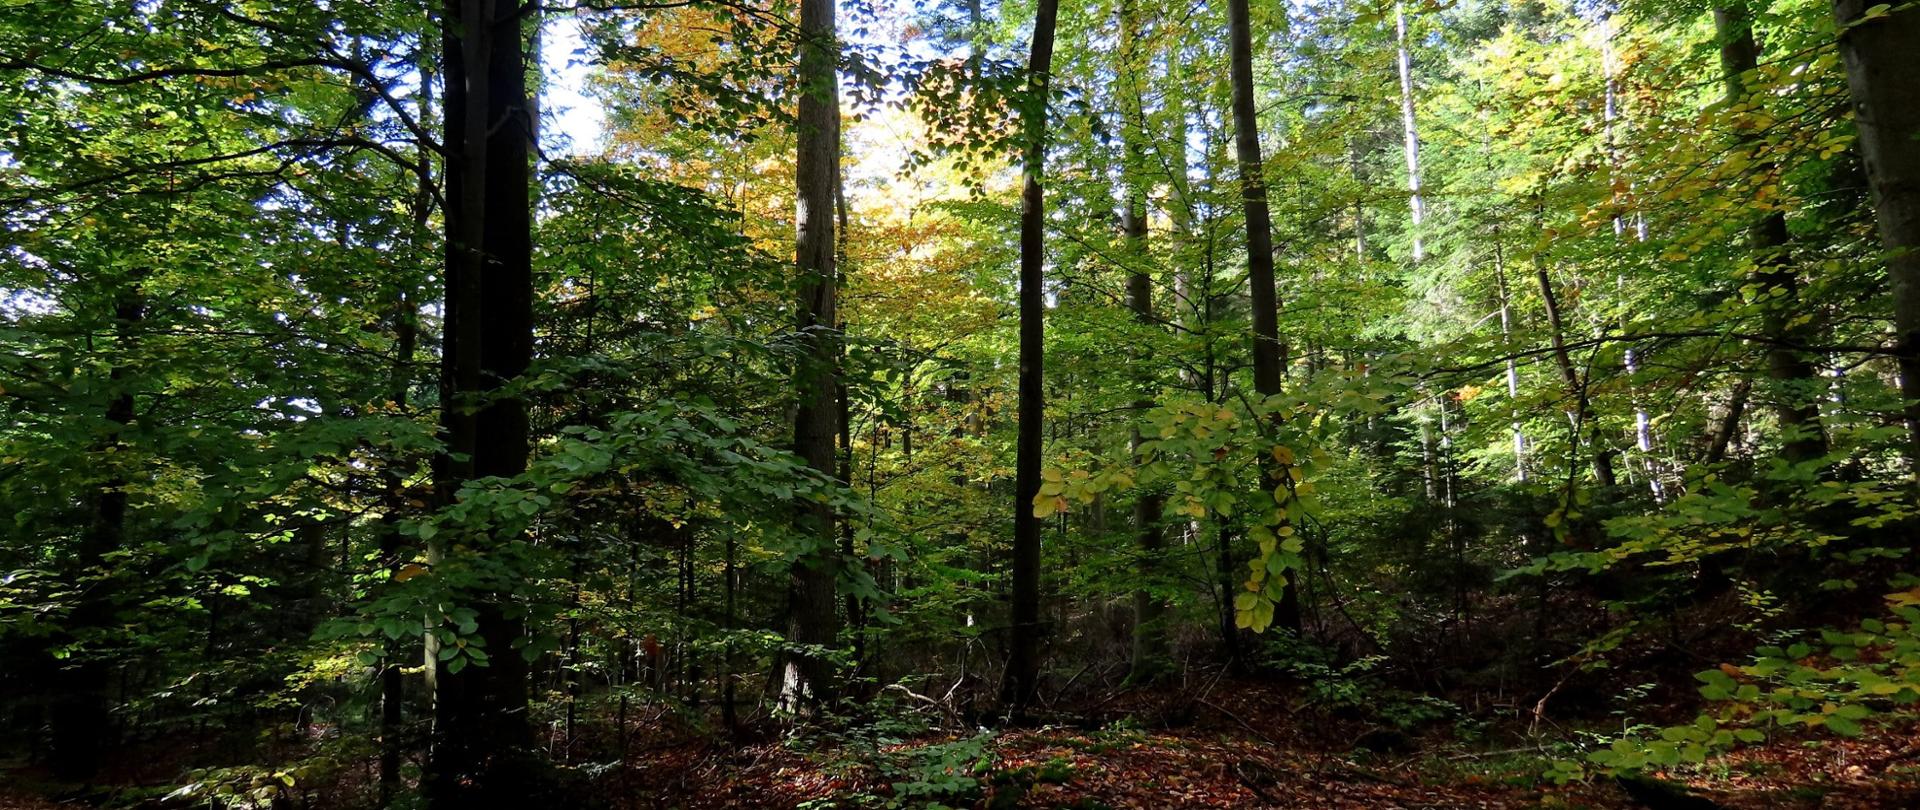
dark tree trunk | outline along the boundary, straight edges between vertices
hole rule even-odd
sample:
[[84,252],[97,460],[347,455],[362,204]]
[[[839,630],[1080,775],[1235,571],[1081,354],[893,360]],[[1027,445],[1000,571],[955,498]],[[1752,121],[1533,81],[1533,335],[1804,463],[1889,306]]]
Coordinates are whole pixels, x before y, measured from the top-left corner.
[[[1276,295],[1271,223],[1259,136],[1252,70],[1251,26],[1248,0],[1229,0],[1230,78],[1236,152],[1243,192],[1252,312],[1254,388],[1262,399],[1281,393],[1283,348],[1279,340],[1277,324],[1279,302]],[[1298,631],[1302,625],[1296,576],[1291,572],[1282,598],[1276,607],[1274,625],[1286,630]],[[1262,486],[1269,491],[1284,484],[1270,462],[1262,458]]]
[[[1780,389],[1773,393],[1775,411],[1786,435],[1782,453],[1789,462],[1802,462],[1826,455],[1828,446],[1817,403],[1819,381],[1813,362],[1802,352],[1784,344],[1804,343],[1804,331],[1790,325],[1800,311],[1798,278],[1791,265],[1788,247],[1789,234],[1784,211],[1770,211],[1748,226],[1748,242],[1758,269],[1757,280],[1764,291],[1779,290],[1780,294],[1763,294],[1763,332],[1778,342],[1765,349],[1768,374]],[[1753,31],[1751,12],[1740,4],[1714,9],[1713,16],[1728,104],[1736,104],[1750,100],[1745,75],[1758,67],[1759,46]],[[1742,147],[1759,150],[1759,135],[1743,130],[1736,138]],[[1774,173],[1772,161],[1760,161],[1756,169],[1762,176]]]
[[[836,302],[835,215],[839,167],[839,114],[837,88],[835,10],[833,0],[802,0],[799,76],[803,86],[796,123],[797,243],[796,263],[800,278],[798,326],[804,351],[795,374],[798,403],[794,427],[794,450],[814,469],[831,478],[837,471],[835,445],[838,432],[838,346]],[[835,516],[828,505],[808,501],[799,505],[798,533],[804,546],[789,575],[787,641],[816,648],[833,645],[838,630],[835,598],[837,567]],[[783,657],[778,704],[785,713],[800,714],[833,696],[833,674],[830,660],[819,654],[791,653]]]
[[1013,716],[1023,718],[1037,690],[1040,666],[1040,518],[1036,516],[1034,502],[1040,488],[1040,458],[1043,451],[1044,227],[1044,196],[1042,184],[1057,0],[1039,0],[1032,36],[1026,93],[1020,113],[1024,131],[1023,192],[1020,225],[1019,349],[1016,481],[1009,655],[1001,695]]
[[[93,649],[80,649],[58,677],[48,709],[51,728],[49,766],[56,777],[67,780],[88,780],[99,770],[107,742],[113,735],[109,688],[112,664]],[[105,628],[114,623],[116,577],[95,571],[108,566],[107,555],[125,545],[128,506],[127,481],[115,471],[92,494],[92,516],[82,533],[72,561],[74,581],[92,580],[89,586],[80,590],[67,627],[82,631]],[[134,346],[134,330],[146,315],[145,298],[134,278],[119,293],[114,307],[115,357],[108,371],[107,387],[111,394],[105,413],[108,431],[97,449],[111,452],[123,446],[123,433],[135,420],[135,399],[125,380],[131,360],[127,355]]]
[[1896,3],[1893,11],[1872,19],[1862,19],[1867,10],[1878,5],[1870,0],[1835,0],[1835,16],[1843,28],[1839,47],[1847,70],[1861,154],[1872,193],[1879,233],[1887,255],[1901,386],[1909,435],[1909,463],[1920,476],[1920,146],[1920,71],[1915,68],[1914,55],[1920,52],[1920,8]]
[[[447,0],[442,38],[445,69],[444,133],[448,157],[445,170],[447,249],[442,425],[447,453],[435,461],[436,501],[450,505],[462,483],[477,477],[517,475],[525,469],[529,449],[527,409],[523,400],[490,395],[525,372],[532,357],[531,174],[525,44],[518,6],[494,0]],[[521,802],[535,791],[538,765],[526,716],[529,665],[513,646],[523,636],[523,620],[510,615],[506,602],[513,582],[501,579],[482,583],[470,595],[490,662],[455,671],[445,662],[434,662],[435,723],[425,793],[435,807],[496,806]],[[480,555],[525,541],[519,536],[479,536],[460,531],[459,545],[433,549],[433,558],[458,563],[456,555]]]
[[1612,488],[1617,484],[1610,451],[1605,448],[1599,429],[1596,425],[1585,378],[1575,365],[1565,342],[1565,328],[1563,314],[1543,256],[1536,251],[1534,258],[1534,271],[1548,320],[1553,360],[1574,406],[1569,413],[1575,432],[1570,451],[1577,454],[1581,440],[1580,431],[1587,433],[1592,468],[1599,487]]

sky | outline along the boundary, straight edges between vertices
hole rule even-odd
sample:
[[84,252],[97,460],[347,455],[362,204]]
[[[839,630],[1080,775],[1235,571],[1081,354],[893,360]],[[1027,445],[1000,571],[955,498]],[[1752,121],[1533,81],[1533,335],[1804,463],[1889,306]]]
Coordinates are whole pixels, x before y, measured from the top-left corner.
[[586,94],[590,69],[583,55],[575,53],[583,48],[580,19],[570,15],[558,15],[545,21],[541,42],[541,63],[546,79],[542,102],[553,121],[542,134],[546,149],[555,154],[583,155],[597,153],[603,145],[605,130],[605,115],[599,102]]

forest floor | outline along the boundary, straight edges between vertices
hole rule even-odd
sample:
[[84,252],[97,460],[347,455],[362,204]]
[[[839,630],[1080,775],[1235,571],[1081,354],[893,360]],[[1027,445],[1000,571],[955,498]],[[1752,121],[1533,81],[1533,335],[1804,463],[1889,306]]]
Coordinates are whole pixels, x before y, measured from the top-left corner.
[[[1442,732],[1410,739],[1332,717],[1306,718],[1277,688],[1243,684],[1218,690],[1175,727],[1149,728],[1123,722],[1094,727],[1085,722],[1013,731],[931,734],[904,739],[851,739],[728,745],[703,740],[657,741],[606,780],[619,808],[777,808],[930,807],[1122,809],[1197,808],[1684,808],[1920,808],[1920,726],[1879,730],[1858,739],[1779,739],[1740,750],[1693,774],[1655,774],[1659,796],[1603,778],[1555,786],[1538,778],[1549,759],[1578,756],[1539,747],[1463,746]],[[1384,753],[1371,752],[1353,742],[1385,737]],[[1146,697],[1154,709],[1166,709],[1167,697]]]
[[[585,739],[575,759],[583,803],[552,805],[639,810],[750,808],[1027,808],[1158,810],[1165,808],[1635,808],[1706,810],[1713,808],[1920,808],[1920,724],[1878,728],[1859,738],[1778,738],[1733,752],[1701,770],[1658,775],[1660,795],[1603,778],[1555,786],[1539,778],[1549,760],[1579,755],[1489,729],[1474,746],[1459,742],[1450,723],[1408,736],[1299,702],[1297,692],[1272,683],[1218,683],[1197,698],[1184,689],[1143,690],[1109,695],[1049,725],[1008,731],[909,731],[860,726],[735,743],[673,723],[665,713],[637,712],[619,755],[609,739]],[[94,806],[174,807],[154,800],[182,770],[160,756],[129,758],[123,786],[150,798],[146,804],[109,790],[90,792]],[[68,793],[62,802],[40,774],[15,766],[0,766],[0,810],[48,810],[89,805]],[[346,769],[327,799],[301,807],[331,807],[345,795],[370,799],[372,761]]]

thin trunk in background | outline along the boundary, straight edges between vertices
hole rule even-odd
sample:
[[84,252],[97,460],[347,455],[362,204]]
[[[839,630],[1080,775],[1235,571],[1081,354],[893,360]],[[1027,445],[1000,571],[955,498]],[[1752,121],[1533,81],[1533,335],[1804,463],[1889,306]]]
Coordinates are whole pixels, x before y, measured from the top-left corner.
[[1422,262],[1425,256],[1423,229],[1425,206],[1420,167],[1420,140],[1416,116],[1411,57],[1404,3],[1397,0],[1395,6],[1397,66],[1401,95],[1401,113],[1405,162],[1408,174],[1409,208],[1412,259],[1416,264]]
[[1504,373],[1510,413],[1511,442],[1515,468],[1515,480],[1521,482],[1527,481],[1526,456],[1526,440],[1521,421],[1518,402],[1519,390],[1519,378],[1512,340],[1513,336],[1511,293],[1507,278],[1500,232],[1496,224],[1492,234],[1494,268],[1499,300],[1499,317],[1503,350],[1506,355]]
[[[1122,221],[1128,267],[1126,303],[1143,329],[1151,329],[1154,322],[1152,260],[1149,248],[1147,173],[1147,124],[1142,84],[1148,77],[1141,22],[1141,0],[1122,0],[1119,11],[1120,45],[1116,77],[1123,117],[1123,162],[1124,208]],[[1137,574],[1141,583],[1132,596],[1135,610],[1131,655],[1131,680],[1154,680],[1167,663],[1165,604],[1152,590],[1160,577],[1161,557],[1164,553],[1163,498],[1157,489],[1143,488],[1134,503],[1133,518],[1139,557]],[[1137,464],[1140,460],[1147,412],[1154,407],[1151,351],[1135,353],[1137,397],[1129,447]]]
[[[1805,341],[1805,330],[1792,325],[1801,312],[1797,274],[1792,265],[1785,212],[1775,209],[1762,215],[1748,227],[1748,244],[1756,270],[1756,280],[1762,289],[1762,332],[1774,341],[1765,351],[1768,377],[1774,382],[1773,407],[1785,435],[1781,454],[1790,462],[1804,462],[1826,455],[1828,445],[1817,402],[1825,387],[1811,358],[1787,344]],[[1714,9],[1713,16],[1728,107],[1763,104],[1747,84],[1747,75],[1758,67],[1759,46],[1753,30],[1752,12],[1737,4]],[[1742,128],[1736,138],[1738,146],[1756,153],[1763,149],[1761,134]],[[1764,179],[1778,170],[1771,160],[1755,160],[1755,172]]]
[[[1603,139],[1610,172],[1614,175],[1609,193],[1617,199],[1627,194],[1629,183],[1621,177],[1622,161],[1617,135],[1621,120],[1618,86],[1618,62],[1613,42],[1615,32],[1610,12],[1600,20],[1603,79]],[[1635,446],[1638,459],[1647,477],[1650,493],[1656,502],[1664,502],[1666,495],[1661,472],[1654,460],[1651,419],[1637,391],[1631,398],[1635,419]],[[1630,343],[1624,348],[1623,367],[1630,383],[1638,370],[1638,358],[1636,348]],[[1625,240],[1629,230],[1626,216],[1617,209],[1611,222],[1615,238]],[[1616,293],[1624,298],[1627,288],[1624,273],[1615,272]],[[1644,241],[1644,233],[1637,227],[1633,229],[1635,241]],[[1624,307],[1619,322],[1623,332],[1627,327]]]

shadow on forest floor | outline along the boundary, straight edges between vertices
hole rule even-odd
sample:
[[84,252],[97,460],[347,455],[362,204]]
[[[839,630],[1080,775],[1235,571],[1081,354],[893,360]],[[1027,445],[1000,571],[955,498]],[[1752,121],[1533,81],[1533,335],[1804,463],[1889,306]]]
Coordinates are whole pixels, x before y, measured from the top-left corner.
[[[1466,748],[1442,735],[1394,740],[1382,754],[1354,745],[1372,735],[1366,725],[1289,709],[1285,690],[1241,683],[1219,693],[1173,727],[1153,728],[1124,721],[1097,728],[1063,725],[1020,730],[924,735],[906,739],[776,742],[730,747],[697,740],[658,743],[633,759],[633,767],[608,772],[603,786],[619,808],[812,808],[871,807],[1080,808],[1501,808],[1546,807],[1633,808],[1920,808],[1920,727],[1885,730],[1857,739],[1779,739],[1731,753],[1694,774],[1654,774],[1658,781],[1625,788],[1609,779],[1553,786],[1538,777],[1553,754],[1542,748]],[[1167,709],[1155,696],[1129,696],[1148,713]]]

